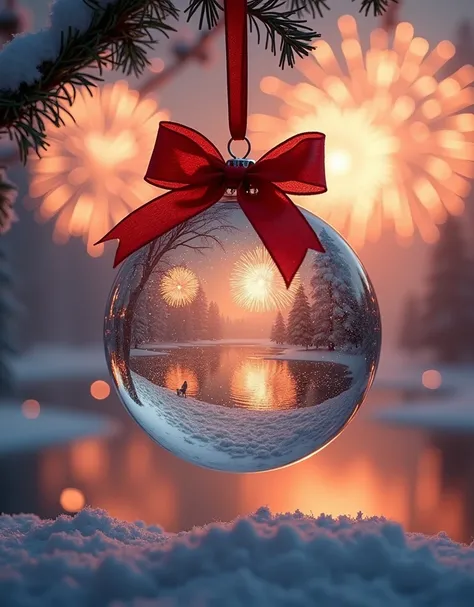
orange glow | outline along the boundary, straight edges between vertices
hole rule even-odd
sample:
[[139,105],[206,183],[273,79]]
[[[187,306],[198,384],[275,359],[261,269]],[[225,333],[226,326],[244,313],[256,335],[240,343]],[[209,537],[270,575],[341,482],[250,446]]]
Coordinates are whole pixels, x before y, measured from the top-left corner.
[[231,381],[231,394],[237,402],[244,402],[249,409],[285,409],[293,407],[297,398],[295,380],[285,365],[277,361],[266,361],[255,359],[248,359],[234,371]]
[[[439,232],[437,226],[445,220],[447,213],[459,213],[469,181],[474,175],[474,116],[466,111],[474,99],[473,74],[466,65],[450,75],[439,75],[446,71],[445,64],[455,53],[454,44],[444,40],[430,52],[428,40],[414,36],[414,27],[408,23],[398,24],[391,44],[383,29],[371,32],[369,49],[363,52],[355,18],[345,15],[337,21],[342,38],[341,47],[346,66],[342,65],[328,43],[318,41],[312,56],[298,63],[305,80],[293,86],[275,77],[263,78],[261,90],[284,101],[279,117],[252,115],[249,122],[254,147],[264,151],[293,134],[308,131],[320,131],[326,134],[326,169],[328,192],[317,197],[298,199],[298,203],[321,216],[342,233],[358,248],[368,239],[377,240],[387,228],[393,229],[403,243],[409,241],[417,230],[426,242],[436,242]],[[461,180],[465,188],[452,189],[446,181],[454,174]]]
[[274,262],[264,247],[258,247],[254,250],[243,254],[234,266],[230,282],[232,297],[239,306],[255,312],[261,312],[281,309],[289,306],[292,302],[300,283],[299,275],[296,275],[288,289]]
[[89,439],[72,443],[70,447],[70,451],[71,465],[75,480],[83,482],[99,481],[105,478],[107,474],[109,461],[107,449],[103,442],[96,439]]
[[198,290],[199,284],[196,274],[186,267],[176,266],[167,272],[161,281],[160,286],[160,292],[165,302],[169,305],[175,307],[181,307],[190,304],[195,298]]
[[415,501],[418,512],[423,517],[433,513],[438,508],[442,493],[441,479],[442,457],[438,449],[431,448],[427,448],[420,456],[417,468],[417,477],[415,485]]
[[434,369],[425,371],[422,375],[422,383],[424,387],[428,389],[435,390],[441,386],[442,382],[442,377],[440,372]]
[[23,416],[28,419],[37,419],[40,414],[40,405],[38,401],[31,399],[29,399],[24,401],[21,407]]
[[90,392],[93,398],[99,400],[103,400],[107,398],[110,394],[110,387],[108,383],[102,380],[96,380],[91,384],[90,388]]
[[60,499],[60,504],[63,509],[68,512],[77,512],[82,509],[85,505],[85,499],[84,495],[80,490],[73,488],[66,488],[61,492]]
[[101,256],[105,245],[93,246],[107,231],[128,213],[157,195],[157,190],[143,180],[159,122],[168,118],[168,113],[158,110],[156,102],[151,99],[140,99],[138,92],[131,90],[125,80],[93,89],[91,97],[86,90],[79,90],[71,110],[72,117],[63,112],[64,125],[59,128],[52,124],[46,124],[46,134],[50,145],[40,158],[31,157],[30,164],[32,173],[30,195],[38,211],[38,218],[43,221],[55,218],[53,240],[58,243],[66,243],[70,237],[82,237],[91,256]]
[[197,394],[199,385],[197,377],[194,371],[179,364],[176,364],[168,369],[165,376],[164,383],[165,387],[171,390],[175,391],[183,385],[184,381],[187,381],[188,386],[187,393],[188,396],[194,396]]

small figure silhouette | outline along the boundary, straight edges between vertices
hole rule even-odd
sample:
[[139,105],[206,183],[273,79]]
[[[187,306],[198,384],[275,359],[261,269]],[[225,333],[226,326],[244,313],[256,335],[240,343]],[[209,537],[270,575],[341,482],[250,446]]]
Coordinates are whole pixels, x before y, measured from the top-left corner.
[[187,381],[185,380],[182,386],[182,387],[177,389],[177,394],[178,396],[182,396],[185,398],[186,398],[186,394],[188,385],[187,386]]

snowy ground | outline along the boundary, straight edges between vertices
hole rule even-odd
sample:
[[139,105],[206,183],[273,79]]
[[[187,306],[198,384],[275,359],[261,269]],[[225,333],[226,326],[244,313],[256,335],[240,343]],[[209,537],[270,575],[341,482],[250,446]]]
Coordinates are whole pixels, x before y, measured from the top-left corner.
[[357,355],[338,351],[332,351],[312,349],[307,350],[295,348],[285,348],[282,353],[269,356],[269,355],[264,356],[265,359],[270,360],[286,360],[297,361],[320,362],[332,362],[349,366],[351,369],[355,361],[360,360]]
[[132,358],[135,357],[144,357],[163,356],[167,356],[167,352],[153,350],[141,349],[131,349],[130,351],[130,355]]
[[472,607],[474,603],[474,548],[454,543],[445,534],[430,538],[419,534],[406,534],[398,524],[380,519],[308,517],[298,513],[274,516],[263,507],[253,515],[228,524],[217,523],[182,534],[168,534],[159,528],[116,520],[99,510],[84,510],[74,517],[63,516],[53,521],[26,515],[0,517],[0,592],[2,607],[381,607]]
[[141,345],[141,349],[172,349],[182,347],[190,347],[195,346],[200,347],[207,346],[228,345],[251,346],[259,346],[266,347],[281,348],[281,346],[276,346],[276,344],[267,339],[241,338],[227,338],[229,339],[211,340],[199,340],[184,342],[168,342],[145,343]]
[[184,459],[205,467],[236,472],[261,471],[283,466],[306,457],[326,444],[334,438],[352,415],[366,388],[365,374],[358,373],[358,365],[364,365],[363,359],[352,356],[351,369],[355,378],[349,390],[317,406],[285,411],[254,411],[211,404],[191,398],[180,398],[173,392],[157,385],[135,373],[131,375],[139,399],[144,406],[139,406],[125,395],[129,410],[140,425],[161,445]]
[[117,431],[118,427],[116,423],[103,416],[80,412],[67,411],[51,408],[44,408],[37,419],[28,419],[23,416],[19,402],[12,402],[8,404],[2,403],[0,407],[0,456],[22,452],[35,451],[43,447],[58,444],[65,444],[73,440],[93,436],[104,436],[109,435]]

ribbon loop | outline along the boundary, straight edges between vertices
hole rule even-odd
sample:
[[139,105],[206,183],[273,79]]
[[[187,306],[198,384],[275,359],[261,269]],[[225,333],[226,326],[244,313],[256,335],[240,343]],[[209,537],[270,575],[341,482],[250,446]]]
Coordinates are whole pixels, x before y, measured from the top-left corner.
[[238,203],[254,228],[289,286],[308,250],[324,251],[320,241],[302,213],[289,198],[287,194],[319,194],[326,191],[324,163],[324,135],[320,133],[305,133],[289,139],[274,148],[254,164],[247,166],[229,166],[211,142],[197,131],[176,123],[166,122],[161,124],[146,176],[147,182],[172,190],[132,212],[98,242],[120,239],[114,266],[145,245],[221,200],[227,189],[236,189]]

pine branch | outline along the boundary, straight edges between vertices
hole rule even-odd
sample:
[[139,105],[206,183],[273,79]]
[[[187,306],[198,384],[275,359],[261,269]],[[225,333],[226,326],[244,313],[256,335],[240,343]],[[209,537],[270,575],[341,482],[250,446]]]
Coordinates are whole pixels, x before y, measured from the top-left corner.
[[6,233],[10,228],[12,223],[16,220],[16,215],[13,208],[17,195],[17,188],[13,183],[9,181],[3,168],[0,168],[0,234]]
[[[321,36],[305,25],[306,21],[298,17],[299,9],[285,9],[287,0],[249,0],[248,7],[250,30],[255,30],[259,44],[262,38],[260,29],[263,25],[265,32],[265,48],[270,50],[275,56],[279,45],[280,57],[279,66],[284,68],[287,63],[291,68],[294,66],[296,55],[300,57],[306,56],[313,50],[312,41]],[[220,18],[220,14],[223,10],[223,6],[216,0],[190,0],[187,10],[188,16],[188,22],[199,11],[199,27],[202,29],[204,22],[210,30],[216,26]],[[301,4],[305,0],[299,0]],[[280,45],[276,44],[279,39]]]
[[302,57],[307,56],[313,49],[312,43],[315,38],[319,38],[320,34],[316,33],[309,27],[305,25],[306,21],[297,17],[297,10],[278,10],[285,6],[285,0],[251,0],[248,5],[248,11],[250,23],[250,28],[255,27],[259,44],[261,38],[260,34],[259,23],[264,26],[266,33],[265,48],[269,48],[275,56],[277,52],[277,39],[279,38],[280,59],[279,64],[283,69],[287,63],[292,68],[295,62],[295,55]]
[[[0,132],[5,133],[18,144],[21,159],[24,163],[31,149],[38,153],[47,147],[46,136],[46,124],[50,122],[59,127],[64,123],[62,116],[73,103],[77,86],[84,86],[90,91],[101,79],[102,72],[106,64],[127,74],[139,75],[149,63],[145,52],[157,41],[152,33],[156,31],[166,36],[175,29],[166,23],[167,18],[177,18],[178,13],[171,0],[116,0],[104,6],[102,0],[84,0],[92,12],[90,25],[83,32],[70,28],[61,34],[60,47],[56,60],[42,61],[36,66],[39,77],[31,82],[23,82],[13,90],[1,90],[0,95]],[[90,66],[98,68],[98,75],[89,73]],[[0,59],[8,49],[8,44],[0,54]]]
[[[328,5],[329,0],[287,0],[291,10],[295,11],[298,15],[309,14],[315,19],[317,13],[322,18],[324,15],[323,10],[329,11],[332,8]],[[362,2],[359,12],[364,12],[366,17],[372,9],[375,16],[380,16],[385,12],[386,12],[391,2],[398,4],[399,0],[356,0]]]
[[[398,4],[398,0],[362,0],[362,3],[359,12],[364,12],[365,16],[367,16],[372,9],[374,16],[380,16],[385,13],[388,8],[390,3]],[[353,3],[356,0],[352,0]]]

